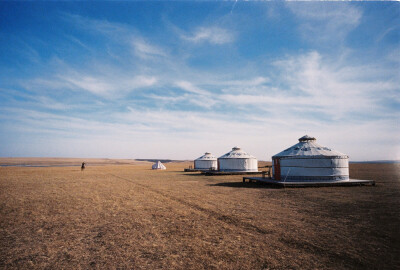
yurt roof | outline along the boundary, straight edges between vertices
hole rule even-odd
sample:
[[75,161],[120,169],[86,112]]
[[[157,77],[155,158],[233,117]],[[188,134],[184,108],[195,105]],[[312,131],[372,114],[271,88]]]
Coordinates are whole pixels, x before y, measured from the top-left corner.
[[231,158],[232,159],[234,158],[239,159],[243,159],[250,158],[255,159],[255,157],[245,152],[238,147],[233,147],[231,151],[227,153],[220,157],[218,158],[222,159],[226,158],[227,159]]
[[152,168],[166,168],[164,164],[160,161],[157,161],[156,163],[152,165]]
[[273,156],[274,157],[315,157],[319,156],[319,157],[323,156],[330,157],[348,157],[347,155],[332,149],[320,145],[316,143],[316,139],[307,135],[300,138],[298,143],[279,153]]
[[217,158],[215,156],[208,152],[207,151],[204,155],[196,159],[197,161],[204,160],[217,160]]

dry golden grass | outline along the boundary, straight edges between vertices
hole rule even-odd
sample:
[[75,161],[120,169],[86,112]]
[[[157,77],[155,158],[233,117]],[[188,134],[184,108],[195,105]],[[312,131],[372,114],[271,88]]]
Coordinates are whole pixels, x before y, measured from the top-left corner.
[[182,172],[190,163],[168,163],[166,171],[150,171],[151,162],[129,165],[118,165],[90,166],[82,173],[78,167],[31,168],[15,167],[0,167],[0,268],[95,269],[249,269],[399,269],[400,239],[400,196],[399,164],[351,164],[351,178],[376,180],[377,187],[336,187],[289,189],[275,189],[262,184],[241,182],[241,176],[206,176]]

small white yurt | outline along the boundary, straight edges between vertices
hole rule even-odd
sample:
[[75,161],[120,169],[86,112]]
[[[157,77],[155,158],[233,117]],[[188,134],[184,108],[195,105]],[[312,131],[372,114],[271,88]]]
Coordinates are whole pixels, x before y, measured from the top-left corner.
[[152,165],[152,169],[155,170],[166,170],[166,167],[159,161],[156,162],[156,163]]
[[194,160],[194,169],[203,170],[217,170],[218,165],[217,160],[217,159],[215,156],[208,152],[207,151],[204,155]]
[[338,181],[349,180],[349,167],[348,156],[342,153],[320,145],[316,143],[316,138],[305,135],[299,139],[299,142],[291,147],[277,154],[272,157],[273,167],[273,175],[275,180],[282,181]]
[[218,170],[221,171],[258,171],[258,163],[257,159],[253,156],[248,154],[242,150],[238,147],[234,147],[231,151],[222,156],[218,158]]

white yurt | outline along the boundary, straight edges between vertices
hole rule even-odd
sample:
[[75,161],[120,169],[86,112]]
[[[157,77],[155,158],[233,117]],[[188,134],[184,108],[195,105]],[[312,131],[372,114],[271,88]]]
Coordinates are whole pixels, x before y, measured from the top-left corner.
[[152,165],[152,169],[155,170],[166,170],[166,167],[159,161],[156,162],[156,163]]
[[238,147],[234,147],[231,151],[222,156],[218,158],[218,170],[223,171],[258,171],[258,163],[257,159],[253,156],[248,154],[242,150]]
[[320,145],[316,143],[316,138],[305,135],[299,139],[299,142],[291,147],[277,154],[272,157],[273,167],[273,175],[275,180],[284,181],[338,181],[349,180],[349,167],[348,156],[342,153]]
[[194,169],[203,170],[217,170],[218,165],[217,160],[217,159],[215,156],[208,152],[207,151],[204,155],[194,160]]

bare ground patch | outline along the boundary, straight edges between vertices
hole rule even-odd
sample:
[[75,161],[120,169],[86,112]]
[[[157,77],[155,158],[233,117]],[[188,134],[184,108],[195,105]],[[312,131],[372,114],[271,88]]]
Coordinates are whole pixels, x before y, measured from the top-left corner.
[[351,164],[351,177],[377,180],[377,187],[343,187],[296,189],[270,189],[261,184],[241,183],[241,176],[209,176],[187,175],[181,171],[189,164],[175,163],[167,165],[168,171],[151,171],[148,164],[121,165],[88,167],[83,173],[77,168],[0,168],[0,268],[57,268],[186,269],[339,269],[398,269],[400,265],[398,257],[400,236],[399,231],[399,166],[395,164]]

